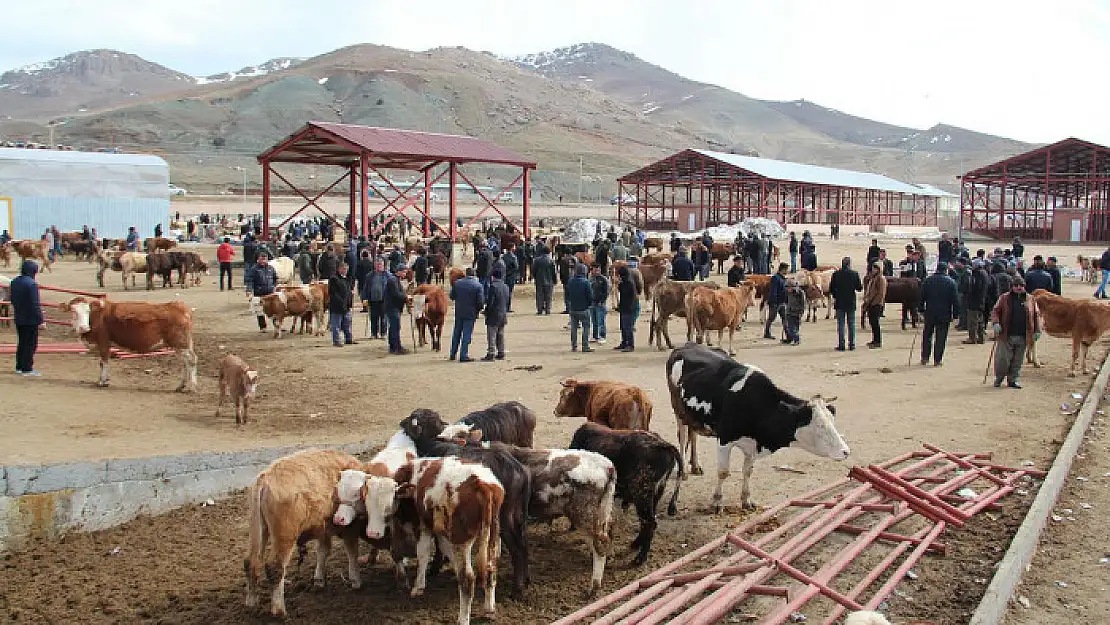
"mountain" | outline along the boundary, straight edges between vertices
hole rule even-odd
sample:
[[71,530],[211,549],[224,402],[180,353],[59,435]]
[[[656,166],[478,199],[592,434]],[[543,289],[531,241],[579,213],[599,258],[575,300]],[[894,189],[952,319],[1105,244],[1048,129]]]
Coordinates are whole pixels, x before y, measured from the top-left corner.
[[45,120],[51,117],[122,105],[148,97],[161,95],[191,88],[195,81],[192,77],[134,55],[114,50],[100,49],[73,53],[56,59],[11,70],[0,74],[0,118]]
[[[461,48],[440,48],[415,52],[368,44],[351,46],[309,59],[279,58],[232,72],[195,78],[121,52],[100,50],[76,53],[38,66],[5,72],[0,82],[0,137],[46,141],[46,120],[63,116],[64,126],[54,128],[63,142],[87,149],[111,147],[159,154],[170,161],[174,181],[200,191],[237,187],[240,178],[233,168],[247,166],[257,184],[254,156],[312,119],[481,136],[535,158],[540,166],[532,181],[541,192],[575,197],[580,187],[587,198],[609,197],[614,178],[661,156],[687,148],[706,148],[880,173],[952,189],[958,173],[1031,148],[1026,144],[945,125],[919,130],[867,120],[807,102],[770,102],[690,79],[603,44],[589,43],[512,59]],[[316,167],[284,173],[300,185],[317,175]]]

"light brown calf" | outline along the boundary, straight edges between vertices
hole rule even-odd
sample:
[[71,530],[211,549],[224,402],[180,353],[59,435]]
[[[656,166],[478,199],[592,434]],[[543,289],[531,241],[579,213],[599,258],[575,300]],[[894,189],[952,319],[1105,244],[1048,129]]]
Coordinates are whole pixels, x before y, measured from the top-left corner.
[[[1055,295],[1043,289],[1038,289],[1031,294],[1043,318],[1045,331],[1050,335],[1059,338],[1072,337],[1072,351],[1068,376],[1073,377],[1076,373],[1076,366],[1080,364],[1083,374],[1089,373],[1086,361],[1088,348],[1110,328],[1110,305],[1092,300],[1077,300]],[[1031,348],[1030,359],[1036,367],[1040,365],[1034,342]]]
[[219,398],[215,416],[219,417],[221,408],[225,397],[229,398],[235,406],[236,425],[245,425],[248,420],[249,401],[253,398],[257,388],[258,380],[258,372],[236,355],[228,354],[219,362]]
[[12,241],[14,251],[24,260],[30,259],[39,261],[42,267],[47,271],[51,271],[51,264],[46,239],[36,241],[28,240]]
[[736,287],[712,289],[703,287],[694,288],[686,297],[686,316],[687,322],[695,336],[697,344],[701,344],[704,336],[706,345],[711,346],[707,331],[718,330],[718,346],[722,342],[725,329],[729,334],[729,355],[735,355],[732,345],[735,331],[748,307],[754,304],[754,286],[742,284]]
[[[261,473],[248,493],[248,527],[249,547],[243,566],[247,578],[245,604],[252,609],[258,605],[258,594],[268,541],[272,543],[270,562],[281,574],[274,582],[271,601],[271,615],[286,616],[286,607],[284,597],[285,580],[289,562],[299,541],[317,540],[317,560],[313,583],[318,587],[324,586],[324,569],[332,538],[336,531],[332,521],[334,507],[333,493],[343,471],[347,469],[362,469],[362,463],[356,458],[344,452],[310,449],[277,460]],[[353,587],[358,588],[362,585],[357,562],[358,536],[345,533],[343,543],[348,559],[348,575]]]
[[419,345],[424,347],[427,343],[425,331],[431,335],[432,349],[437,352],[441,350],[441,340],[443,328],[449,307],[449,299],[447,293],[440,286],[425,284],[417,287],[414,291],[412,308],[419,336]]
[[[721,288],[719,284],[711,282],[677,281],[664,279],[653,289],[652,302],[652,311],[649,332],[648,344],[651,345],[654,340],[659,350],[663,350],[663,340],[665,340],[668,348],[675,349],[669,337],[668,324],[671,316],[686,317],[686,297],[691,290],[697,287],[703,287],[711,289]],[[692,329],[688,324],[687,329],[687,341],[692,340]]]
[[614,429],[648,430],[654,406],[645,392],[639,387],[621,382],[607,381],[580,381],[569,379],[561,383],[563,388],[554,414],[559,417],[585,417],[589,422],[598,423]]

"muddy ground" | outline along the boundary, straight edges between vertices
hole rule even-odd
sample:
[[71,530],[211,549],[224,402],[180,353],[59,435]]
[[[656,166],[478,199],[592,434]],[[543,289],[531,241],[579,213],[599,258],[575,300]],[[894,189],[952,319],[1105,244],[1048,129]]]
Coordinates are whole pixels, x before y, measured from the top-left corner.
[[[616,315],[609,315],[610,342],[592,354],[570,353],[564,315],[534,316],[532,286],[519,287],[507,334],[509,359],[495,363],[456,364],[426,349],[406,357],[389,357],[383,342],[362,340],[364,317],[355,321],[360,344],[336,350],[327,338],[293,336],[277,340],[258,332],[240,291],[220,293],[213,274],[198,289],[123,292],[117,273],[107,277],[111,297],[157,301],[180,297],[195,309],[201,385],[195,395],[174,394],[181,368],[173,356],[112,362],[112,387],[96,389],[96,362],[89,356],[42,355],[37,362],[45,377],[33,380],[0,374],[0,463],[9,464],[356,441],[385,442],[401,418],[417,407],[436,408],[449,420],[496,401],[519,399],[540,414],[537,445],[565,446],[579,422],[552,417],[562,378],[613,379],[642,385],[656,404],[651,428],[674,442],[675,426],[662,372],[666,354],[646,345],[648,307],[637,326],[637,351],[631,355],[612,352],[618,334]],[[798,394],[838,395],[838,425],[853,449],[852,464],[866,464],[919,448],[922,441],[961,451],[991,451],[1000,463],[1048,465],[1071,419],[1060,411],[1073,392],[1086,392],[1092,377],[1065,378],[1069,342],[1045,337],[1039,347],[1045,368],[1025,371],[1022,392],[981,385],[989,346],[961,346],[962,333],[951,332],[944,368],[906,365],[913,333],[898,330],[896,311],[887,310],[883,350],[867,351],[863,334],[857,352],[835,353],[835,323],[822,319],[803,328],[801,347],[787,347],[763,339],[754,317],[736,337],[737,359],[758,364],[782,386]],[[25,622],[101,622],[232,623],[252,620],[241,607],[245,524],[240,497],[207,508],[193,507],[103,532],[37,544],[0,562],[0,618]],[[1000,558],[1028,500],[1015,495],[993,519],[983,516],[945,539],[958,547],[945,559],[928,557],[916,573],[951,582],[901,588],[913,601],[896,597],[889,603],[893,616],[960,624],[974,606],[995,561]],[[327,590],[307,590],[311,566],[301,566],[288,597],[293,616],[306,622],[442,622],[453,617],[457,595],[449,575],[434,580],[425,599],[413,602],[393,594],[390,575],[366,575],[367,589],[349,592],[341,584],[342,558],[337,547]],[[503,601],[498,622],[545,622],[581,604],[589,553],[576,534],[533,530],[533,585],[525,602]],[[648,568],[657,567],[717,535],[736,520],[735,515],[711,516],[703,511],[715,481],[707,475],[685,482],[678,518],[662,520]],[[752,495],[758,503],[771,504],[844,475],[848,467],[788,449],[756,466]],[[215,418],[216,360],[230,350],[262,370],[262,382],[249,427],[237,428],[230,414]],[[92,289],[93,267],[67,260],[41,279],[44,284]],[[864,254],[865,240],[818,241],[823,260]],[[645,571],[626,571],[628,556],[621,550],[606,575],[607,592]],[[1095,249],[1028,246],[1026,255],[1055,253],[1066,259]],[[631,516],[616,525],[616,545],[632,540]],[[1086,297],[1092,288],[1069,279],[1064,293]],[[477,329],[472,356],[484,352],[484,328]],[[1091,350],[1093,371],[1107,351],[1102,343]],[[712,476],[713,456],[703,443],[700,457]],[[43,339],[73,340],[59,326]],[[805,474],[773,471],[773,465],[791,465]],[[684,322],[672,322],[672,338],[684,335]],[[726,499],[738,495],[736,478],[726,486]],[[14,341],[14,332],[0,328],[0,341]],[[44,294],[44,301],[61,301],[60,294]]]

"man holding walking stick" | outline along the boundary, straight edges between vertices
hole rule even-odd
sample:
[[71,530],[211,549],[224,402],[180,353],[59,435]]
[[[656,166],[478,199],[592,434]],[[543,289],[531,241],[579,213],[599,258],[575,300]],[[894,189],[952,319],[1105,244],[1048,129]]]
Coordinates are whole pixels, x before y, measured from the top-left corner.
[[404,355],[410,352],[401,346],[400,329],[400,320],[401,312],[407,301],[407,296],[400,282],[400,278],[408,270],[405,265],[399,264],[392,273],[387,274],[385,288],[383,305],[385,318],[388,326],[387,335],[389,353],[395,355]]
[[1035,300],[1029,298],[1025,290],[1024,278],[1014,276],[1010,292],[1000,297],[991,312],[991,321],[996,337],[994,370],[995,374],[994,387],[1000,387],[1005,378],[1009,388],[1020,389],[1019,378],[1027,345],[1039,338],[1041,331],[1040,315]]

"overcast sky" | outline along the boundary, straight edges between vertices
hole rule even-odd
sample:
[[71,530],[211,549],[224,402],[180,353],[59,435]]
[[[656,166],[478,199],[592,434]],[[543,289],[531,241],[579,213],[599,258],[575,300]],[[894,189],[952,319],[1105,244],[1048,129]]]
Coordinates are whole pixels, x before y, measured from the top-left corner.
[[4,3],[5,36],[0,40],[0,71],[89,48],[115,48],[193,75],[217,74],[280,56],[312,56],[354,43],[374,43],[416,50],[458,45],[510,56],[588,41],[607,43],[686,76],[764,99],[806,99],[860,116],[920,128],[942,122],[1028,141],[1048,142],[1072,135],[1110,145],[1110,85],[1104,65],[1110,57],[1110,1],[1104,0],[719,0],[561,0],[554,2],[479,0],[368,1],[298,0],[37,0]]

